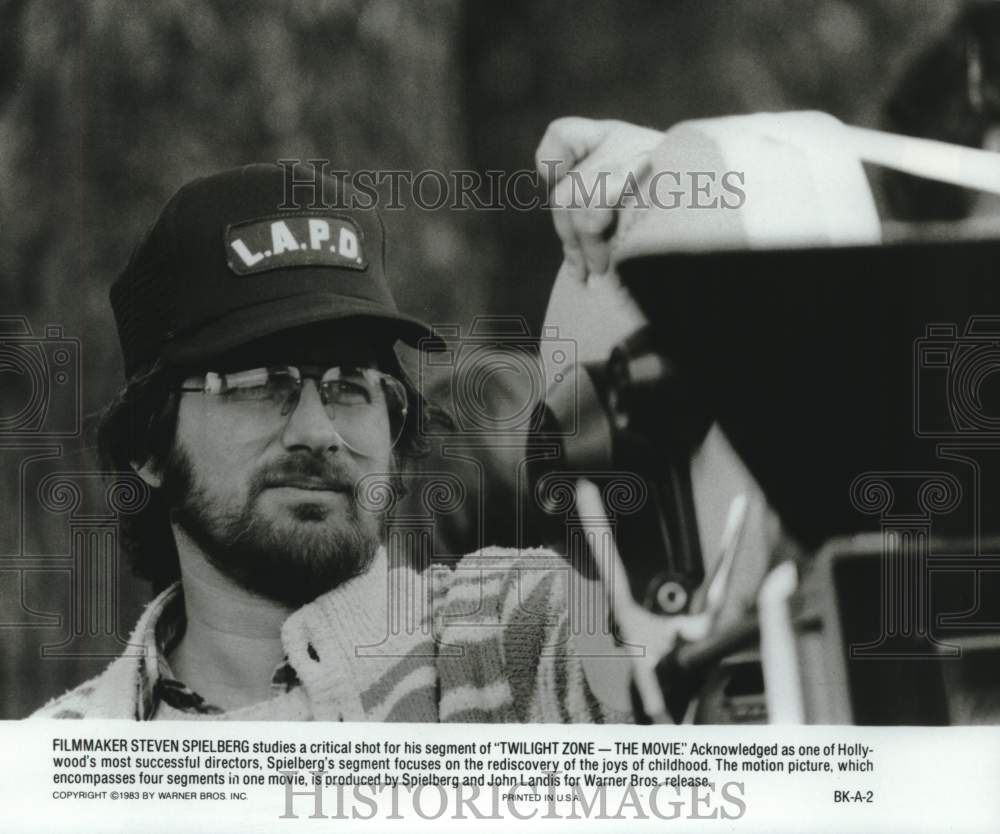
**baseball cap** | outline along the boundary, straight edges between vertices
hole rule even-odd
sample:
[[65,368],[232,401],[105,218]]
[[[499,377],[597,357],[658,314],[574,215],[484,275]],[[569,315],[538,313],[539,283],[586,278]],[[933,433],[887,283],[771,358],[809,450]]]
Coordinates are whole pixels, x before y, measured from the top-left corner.
[[[224,353],[265,336],[304,325],[353,319],[369,320],[383,333],[425,350],[442,350],[444,343],[428,324],[397,309],[385,273],[384,228],[375,208],[358,208],[358,195],[348,183],[305,165],[254,164],[217,173],[188,183],[173,196],[138,245],[110,294],[128,376],[160,359],[168,365],[186,365]],[[295,204],[293,197],[308,197]]]

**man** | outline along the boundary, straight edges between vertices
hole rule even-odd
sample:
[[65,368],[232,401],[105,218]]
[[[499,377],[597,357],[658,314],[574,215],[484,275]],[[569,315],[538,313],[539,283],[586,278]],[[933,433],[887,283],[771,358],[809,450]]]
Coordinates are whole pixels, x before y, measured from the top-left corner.
[[[151,489],[152,501],[124,530],[135,569],[163,590],[144,611],[125,653],[99,676],[41,708],[37,717],[191,718],[452,721],[628,721],[622,702],[610,706],[592,660],[609,652],[603,628],[592,647],[566,612],[576,574],[550,553],[488,550],[463,558],[454,570],[420,570],[403,554],[388,554],[381,537],[384,497],[399,487],[395,475],[423,450],[417,416],[432,413],[403,372],[392,347],[397,339],[426,350],[440,346],[429,326],[397,310],[384,275],[383,230],[376,212],[352,207],[349,189],[327,179],[327,193],[340,195],[337,209],[287,210],[286,171],[258,164],[188,183],[170,200],[110,293],[129,380],[99,428],[99,445],[110,466],[134,468]],[[605,138],[608,131],[583,121],[569,125],[569,139],[557,151],[570,166]],[[593,221],[582,230],[593,249]],[[562,135],[559,127],[546,138],[550,146]]]

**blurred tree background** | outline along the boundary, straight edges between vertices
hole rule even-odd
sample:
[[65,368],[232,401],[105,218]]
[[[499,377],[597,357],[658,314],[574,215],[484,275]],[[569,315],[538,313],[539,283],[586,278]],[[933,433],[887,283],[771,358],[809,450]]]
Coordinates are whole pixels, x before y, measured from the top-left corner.
[[[823,109],[849,122],[875,125],[887,95],[914,54],[948,27],[960,0],[630,0],[463,2],[459,0],[171,0],[4,0],[0,5],[0,316],[25,315],[38,335],[48,323],[81,340],[83,412],[97,411],[121,383],[121,366],[106,292],[139,236],[179,184],[197,175],[247,162],[283,158],[325,158],[341,169],[517,170],[531,167],[534,147],[551,118],[568,114],[621,118],[663,128],[684,118],[758,110]],[[558,248],[545,213],[408,209],[385,213],[390,275],[401,306],[434,322],[469,323],[477,313],[522,314],[537,331],[558,263]],[[43,512],[25,491],[18,437],[4,446],[0,436],[0,555],[0,621],[7,625],[0,650],[0,717],[18,717],[103,666],[104,659],[39,660],[39,644],[57,642],[66,628],[39,613],[61,611],[67,594],[63,574],[20,570],[16,557],[60,557],[69,551],[65,517]],[[118,587],[119,630],[126,634],[147,591],[124,576]],[[12,390],[11,374],[0,373],[0,385]]]

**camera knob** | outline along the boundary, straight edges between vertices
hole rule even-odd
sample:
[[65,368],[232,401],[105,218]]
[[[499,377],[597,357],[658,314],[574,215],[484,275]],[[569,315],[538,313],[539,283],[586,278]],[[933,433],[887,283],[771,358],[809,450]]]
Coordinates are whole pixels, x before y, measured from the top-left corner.
[[688,594],[685,588],[677,581],[669,580],[662,583],[656,591],[655,596],[656,603],[665,614],[679,614],[686,608],[688,600]]

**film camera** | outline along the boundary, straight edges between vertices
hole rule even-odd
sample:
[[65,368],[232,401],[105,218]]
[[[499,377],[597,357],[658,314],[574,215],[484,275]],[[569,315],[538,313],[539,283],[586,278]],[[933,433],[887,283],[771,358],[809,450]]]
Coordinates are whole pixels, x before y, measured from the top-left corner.
[[[782,536],[764,564],[737,549],[728,571],[726,626],[700,643],[683,645],[661,663],[660,675],[677,721],[693,707],[695,720],[719,723],[773,719],[836,723],[964,723],[997,718],[983,707],[999,682],[1000,638],[995,627],[1000,611],[1000,518],[989,512],[1000,481],[1000,448],[952,448],[913,431],[914,379],[920,378],[922,335],[934,321],[967,321],[971,310],[1000,310],[994,279],[1000,240],[644,257],[620,265],[621,278],[651,320],[647,328],[612,351],[603,369],[580,369],[601,382],[593,399],[581,398],[581,426],[604,422],[607,471],[628,471],[648,480],[659,526],[625,515],[617,522],[618,545],[636,600],[659,614],[696,614],[699,590],[724,567],[708,560],[715,543],[700,539],[689,464],[713,422],[751,473],[781,524]],[[573,464],[594,439],[570,437],[559,465]],[[948,414],[948,387],[943,385],[919,402]],[[782,565],[793,578],[778,598],[764,589]],[[780,691],[797,706],[791,715],[771,703]],[[778,636],[763,629],[778,616]],[[594,459],[578,469],[596,475]],[[768,681],[767,651],[776,670]],[[677,582],[684,592],[665,596]]]
[[[747,160],[747,183],[780,183],[782,195],[748,194],[747,206],[771,206],[774,234],[762,245],[754,236],[763,225],[750,216],[623,220],[629,242],[616,262],[621,286],[638,311],[636,326],[603,355],[577,366],[578,433],[566,436],[556,466],[585,480],[626,471],[649,482],[653,520],[607,512],[635,603],[662,615],[701,618],[702,637],[678,641],[655,668],[664,709],[656,711],[636,692],[638,713],[650,719],[715,723],[791,722],[890,724],[976,723],[996,720],[1000,662],[1000,517],[990,510],[1000,499],[1000,449],[993,426],[997,338],[990,328],[1000,314],[996,276],[1000,239],[903,239],[883,244],[858,152],[838,165],[794,150],[809,135],[811,147],[845,148],[866,138],[845,130],[839,141],[820,142],[828,123],[794,119],[780,128],[772,159]],[[703,460],[713,444],[745,474],[725,524],[710,525],[712,492],[723,495],[729,476],[713,479]],[[695,126],[701,146],[726,159],[732,120]],[[557,425],[566,408],[555,384],[549,391],[546,420]],[[744,132],[730,146],[770,153]],[[748,506],[757,503],[758,538],[747,535]],[[677,166],[676,149],[668,130],[663,156]],[[803,173],[797,192],[787,173],[799,164]],[[778,197],[802,210],[777,213]],[[751,125],[757,137],[770,131],[767,121]],[[871,155],[890,158],[881,144]],[[826,169],[807,177],[813,163]]]

